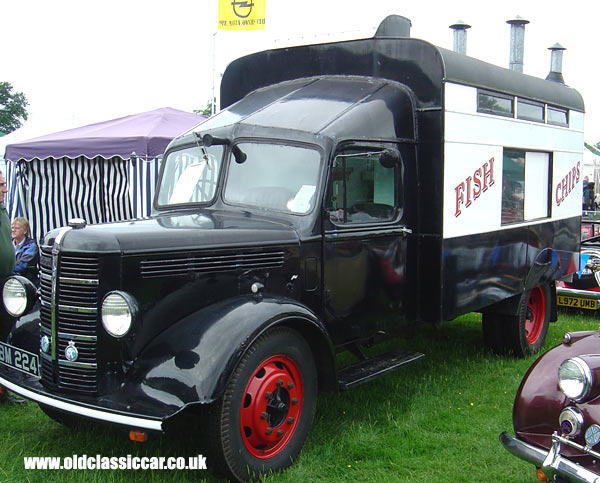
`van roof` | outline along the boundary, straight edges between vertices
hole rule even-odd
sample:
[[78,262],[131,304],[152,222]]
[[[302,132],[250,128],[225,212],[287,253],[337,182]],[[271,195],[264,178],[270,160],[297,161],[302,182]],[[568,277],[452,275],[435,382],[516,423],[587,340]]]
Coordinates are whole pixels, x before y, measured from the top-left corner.
[[221,108],[227,107],[257,88],[275,84],[288,80],[323,75],[365,76],[393,80],[409,86],[415,93],[421,107],[443,107],[443,82],[451,82],[493,90],[547,103],[557,106],[584,112],[584,104],[581,96],[576,90],[565,85],[516,72],[438,47],[419,39],[403,38],[373,38],[293,47],[263,51],[237,59],[226,68],[221,85]]

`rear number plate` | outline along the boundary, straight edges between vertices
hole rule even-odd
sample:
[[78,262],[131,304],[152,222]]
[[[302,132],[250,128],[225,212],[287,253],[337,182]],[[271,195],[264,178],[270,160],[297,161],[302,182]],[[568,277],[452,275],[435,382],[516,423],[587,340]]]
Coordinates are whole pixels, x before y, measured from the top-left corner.
[[35,354],[19,349],[4,343],[0,342],[0,363],[5,365],[35,376],[40,377],[40,371],[39,356]]
[[594,310],[598,309],[598,300],[578,297],[574,297],[561,295],[557,295],[557,301],[558,305],[563,306],[575,308],[587,309]]

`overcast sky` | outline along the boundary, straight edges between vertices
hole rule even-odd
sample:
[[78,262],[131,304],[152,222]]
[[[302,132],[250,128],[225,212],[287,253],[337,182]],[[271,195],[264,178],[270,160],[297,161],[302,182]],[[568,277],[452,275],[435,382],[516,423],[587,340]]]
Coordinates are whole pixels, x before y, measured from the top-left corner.
[[518,15],[530,21],[525,34],[524,73],[545,78],[550,68],[550,52],[546,49],[558,41],[566,48],[563,65],[565,82],[582,93],[586,107],[585,140],[590,143],[600,142],[600,67],[598,38],[600,5],[599,1],[509,0],[494,2],[455,0],[451,1],[331,0],[266,0],[266,28],[262,31],[238,32],[217,31],[218,0],[104,0],[100,2],[61,0],[3,0],[0,8],[2,44],[0,56],[0,81],[8,81],[29,100],[28,138],[86,124],[162,107],[171,107],[188,111],[203,108],[211,96],[214,72],[218,91],[218,79],[228,63],[242,55],[274,47],[372,36],[378,24],[389,14],[404,15],[412,20],[411,36],[423,39],[441,47],[452,49],[452,31],[447,27],[460,19],[469,24],[467,54],[504,67],[509,66],[509,27],[505,21]]

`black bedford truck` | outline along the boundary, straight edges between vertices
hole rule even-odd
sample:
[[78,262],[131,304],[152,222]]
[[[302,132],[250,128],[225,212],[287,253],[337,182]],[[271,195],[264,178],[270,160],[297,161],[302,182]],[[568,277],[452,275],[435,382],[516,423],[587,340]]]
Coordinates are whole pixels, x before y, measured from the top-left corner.
[[[261,52],[233,61],[222,78],[221,112],[173,141],[165,152],[151,218],[88,226],[82,219],[47,234],[41,246],[39,293],[25,278],[10,277],[3,286],[3,304],[18,319],[6,343],[0,345],[0,385],[39,404],[47,415],[66,424],[76,418],[89,418],[140,431],[167,431],[175,419],[202,414],[208,427],[209,466],[239,480],[288,467],[297,456],[311,428],[318,391],[338,392],[419,359],[423,354],[402,351],[368,358],[362,345],[401,335],[407,323],[438,323],[472,311],[482,311],[484,339],[495,350],[527,355],[542,346],[550,320],[556,320],[554,281],[578,269],[583,103],[578,93],[565,85],[512,72],[409,37],[409,20],[392,16],[384,21],[374,38]],[[337,371],[334,360],[339,351],[351,351],[357,363]]]

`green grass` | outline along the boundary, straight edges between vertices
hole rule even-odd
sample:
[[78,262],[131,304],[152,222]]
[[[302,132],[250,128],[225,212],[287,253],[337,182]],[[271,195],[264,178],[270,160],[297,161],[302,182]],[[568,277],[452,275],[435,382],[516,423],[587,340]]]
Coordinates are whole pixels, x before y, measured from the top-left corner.
[[[265,479],[270,482],[328,481],[461,482],[537,482],[534,467],[510,455],[497,440],[502,430],[512,431],[511,415],[513,399],[523,374],[537,356],[524,359],[497,357],[482,349],[480,315],[470,314],[438,328],[423,328],[398,343],[405,348],[424,352],[426,357],[415,363],[343,394],[320,396],[315,421],[307,442],[297,462],[285,472]],[[192,456],[202,452],[200,433],[184,440],[177,435],[152,436],[147,443],[131,443],[123,433],[102,426],[90,425],[75,431],[67,429],[47,418],[34,403],[23,406],[0,406],[0,422],[3,440],[0,450],[0,481],[21,482],[131,482],[140,480],[174,482],[197,481],[222,481],[209,470],[205,471],[136,471],[118,470],[96,471],[33,471],[24,469],[23,456],[70,456],[75,455],[127,456]],[[545,350],[558,344],[565,331],[597,329],[600,324],[590,313],[585,315],[560,313],[558,322],[551,325]]]

